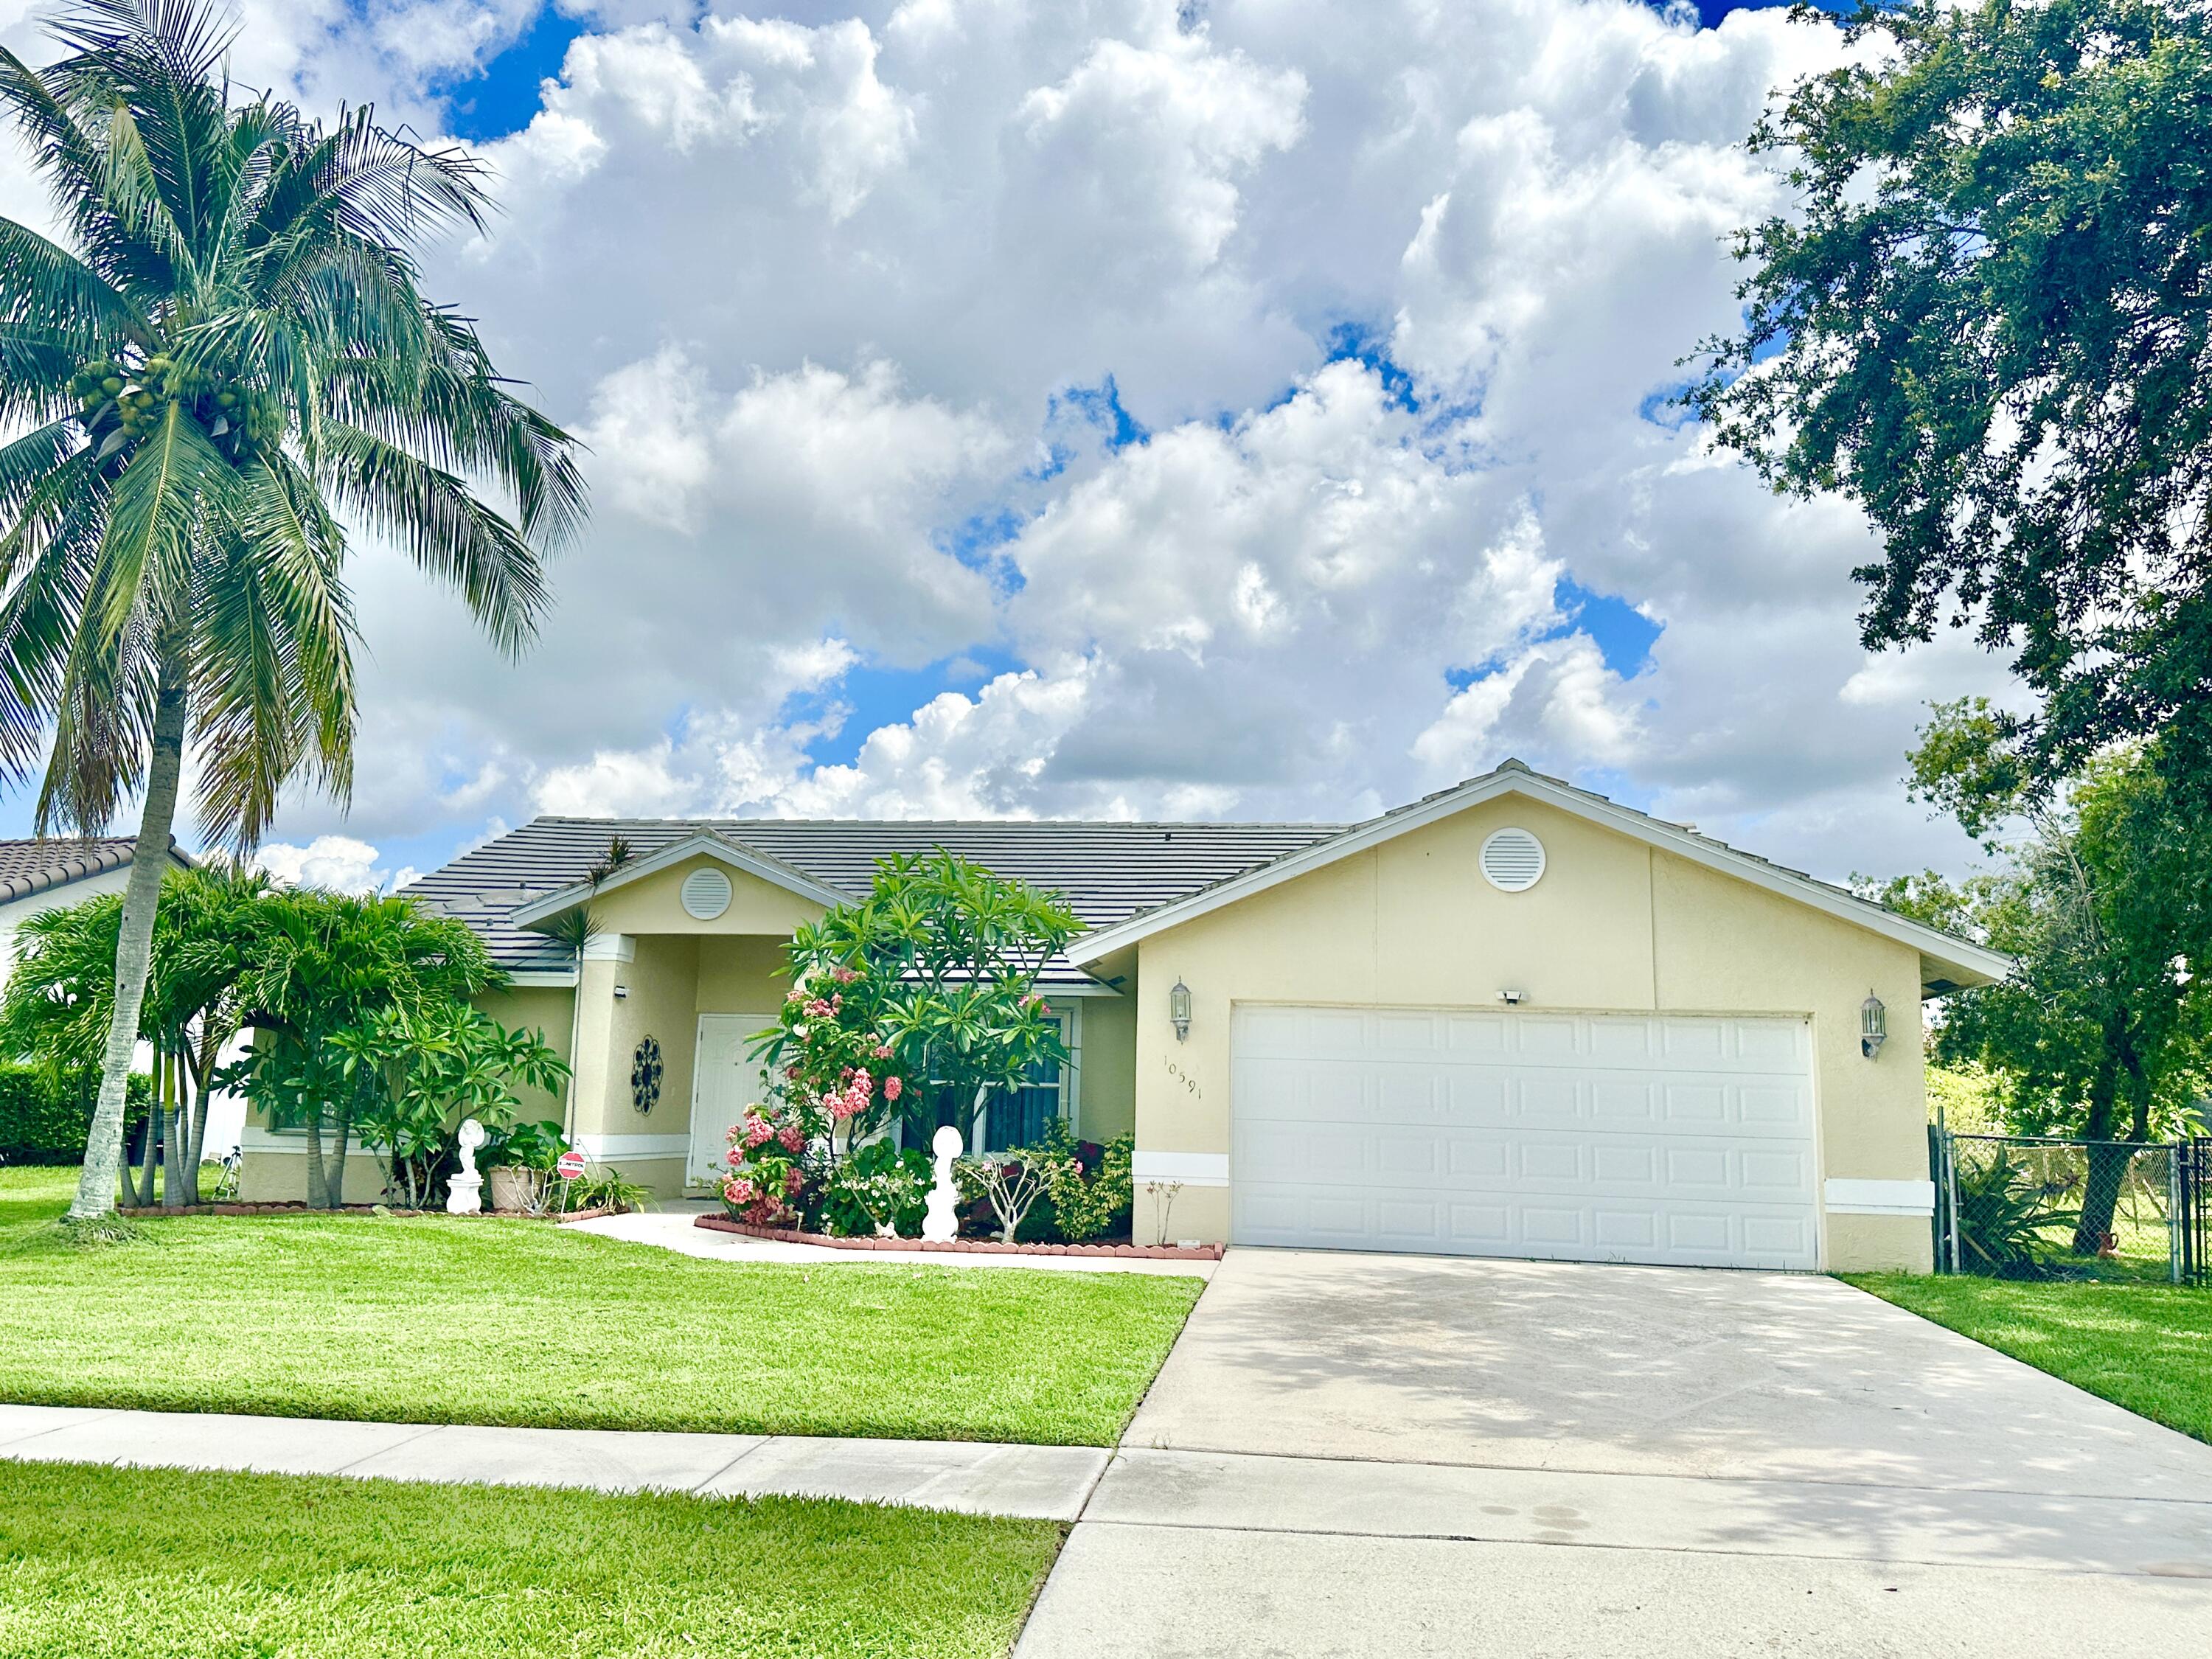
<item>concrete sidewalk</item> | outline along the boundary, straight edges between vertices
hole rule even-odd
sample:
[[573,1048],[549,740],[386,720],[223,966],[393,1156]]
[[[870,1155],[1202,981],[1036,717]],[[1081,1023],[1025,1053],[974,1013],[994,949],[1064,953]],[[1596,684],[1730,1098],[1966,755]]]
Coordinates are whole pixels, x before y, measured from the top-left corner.
[[1073,1521],[1109,1461],[1104,1449],[970,1443],[398,1424],[0,1404],[0,1459],[589,1489],[613,1492],[654,1489],[711,1497],[785,1495],[877,1502],[992,1516]]

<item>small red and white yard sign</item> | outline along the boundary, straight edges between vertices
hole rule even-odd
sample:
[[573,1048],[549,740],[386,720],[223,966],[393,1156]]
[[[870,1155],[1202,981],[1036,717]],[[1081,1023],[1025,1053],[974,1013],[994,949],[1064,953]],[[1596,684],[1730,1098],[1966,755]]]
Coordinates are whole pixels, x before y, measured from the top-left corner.
[[562,1154],[556,1163],[556,1172],[563,1181],[573,1181],[583,1176],[586,1167],[586,1158],[580,1152],[571,1150]]

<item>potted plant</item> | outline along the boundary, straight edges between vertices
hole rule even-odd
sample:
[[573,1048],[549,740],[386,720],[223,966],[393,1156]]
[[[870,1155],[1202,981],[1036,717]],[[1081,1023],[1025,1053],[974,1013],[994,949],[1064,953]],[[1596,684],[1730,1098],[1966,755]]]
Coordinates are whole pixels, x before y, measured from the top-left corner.
[[482,1157],[489,1182],[491,1206],[495,1211],[538,1214],[544,1209],[545,1192],[560,1155],[568,1147],[556,1119],[518,1124],[494,1131]]

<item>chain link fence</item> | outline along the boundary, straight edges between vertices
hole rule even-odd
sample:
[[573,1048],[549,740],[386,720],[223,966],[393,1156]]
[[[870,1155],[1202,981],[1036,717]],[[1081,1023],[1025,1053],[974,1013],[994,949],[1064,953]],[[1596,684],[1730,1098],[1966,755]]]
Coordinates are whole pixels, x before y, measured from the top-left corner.
[[2050,1138],[1936,1133],[1931,1146],[1937,1195],[1936,1255],[1942,1270],[2015,1279],[2087,1279],[2180,1282],[2196,1277],[2202,1262],[2195,1227],[2203,1169],[2191,1144],[2091,1142]]

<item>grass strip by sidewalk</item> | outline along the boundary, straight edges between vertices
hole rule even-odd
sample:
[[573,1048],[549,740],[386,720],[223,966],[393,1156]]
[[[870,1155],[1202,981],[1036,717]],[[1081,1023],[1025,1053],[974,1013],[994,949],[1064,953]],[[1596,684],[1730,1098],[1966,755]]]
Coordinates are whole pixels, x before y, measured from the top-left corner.
[[2003,1281],[1969,1275],[1845,1275],[1849,1283],[2140,1414],[2200,1439],[2212,1443],[2212,1291],[2173,1286],[2090,1282],[2049,1283]]
[[60,1245],[45,1225],[67,1205],[73,1170],[0,1170],[0,1399],[30,1403],[431,1422],[980,1440],[1111,1446],[1118,1438],[1203,1289],[1196,1278],[962,1267],[747,1264],[707,1261],[529,1221],[428,1218],[190,1217],[146,1220],[144,1242],[88,1251]]
[[1006,1652],[1064,1535],[1056,1523],[983,1518],[819,1500],[705,1498],[56,1465],[0,1464],[0,1659],[65,1655],[76,1659],[208,1659],[283,1655],[337,1659],[605,1654],[807,1659],[998,1659]]

